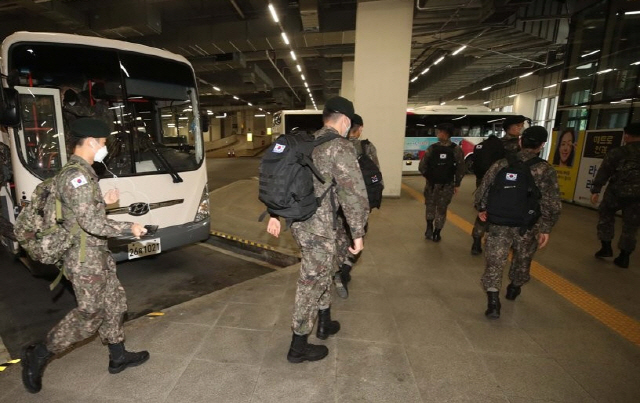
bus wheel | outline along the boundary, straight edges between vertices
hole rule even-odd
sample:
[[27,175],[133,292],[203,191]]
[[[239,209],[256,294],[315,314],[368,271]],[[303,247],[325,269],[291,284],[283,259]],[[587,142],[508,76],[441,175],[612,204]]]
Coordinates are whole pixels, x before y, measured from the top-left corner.
[[474,158],[472,153],[465,160],[465,162],[467,173],[473,173]]

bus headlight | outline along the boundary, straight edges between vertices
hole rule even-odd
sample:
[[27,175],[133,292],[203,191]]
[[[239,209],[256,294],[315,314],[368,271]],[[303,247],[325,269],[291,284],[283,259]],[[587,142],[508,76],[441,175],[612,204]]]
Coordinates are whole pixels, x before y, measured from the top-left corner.
[[205,185],[201,198],[194,220],[194,222],[199,222],[206,219],[210,216],[209,205],[209,198],[208,189],[207,185]]

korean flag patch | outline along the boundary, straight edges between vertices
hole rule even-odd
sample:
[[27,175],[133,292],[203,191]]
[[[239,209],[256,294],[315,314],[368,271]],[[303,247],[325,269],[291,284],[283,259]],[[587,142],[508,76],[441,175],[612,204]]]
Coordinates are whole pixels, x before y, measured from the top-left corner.
[[445,153],[441,153],[440,155],[440,159],[445,159],[447,158],[447,154]]
[[77,188],[84,185],[88,183],[84,175],[80,174],[82,175],[80,175],[76,177],[71,180],[71,184],[72,184],[74,188]]
[[276,144],[273,149],[273,152],[276,153],[281,153],[285,150],[286,146],[287,145],[281,144]]
[[506,180],[511,181],[516,181],[517,179],[518,174],[514,173],[507,173],[506,176]]

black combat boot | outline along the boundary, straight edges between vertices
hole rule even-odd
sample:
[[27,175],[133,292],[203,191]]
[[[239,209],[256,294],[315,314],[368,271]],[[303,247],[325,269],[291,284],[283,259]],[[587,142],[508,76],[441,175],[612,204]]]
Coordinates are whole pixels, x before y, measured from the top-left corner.
[[340,325],[338,321],[331,321],[330,308],[318,311],[318,325],[317,330],[316,337],[323,340],[327,339],[328,337],[337,333],[340,329]]
[[339,271],[335,273],[333,280],[335,286],[336,292],[340,298],[347,299],[349,294],[348,293],[348,289],[346,284],[343,280],[340,271]]
[[506,292],[506,296],[505,294],[506,299],[514,301],[520,294],[521,292],[521,286],[516,286],[512,283],[510,283],[507,287]]
[[340,273],[342,281],[346,287],[347,283],[351,281],[351,277],[350,272],[352,269],[352,265],[344,264],[343,263],[340,267]]
[[485,312],[485,316],[491,319],[498,319],[500,316],[500,310],[501,306],[499,296],[499,291],[487,291],[488,302],[488,306]]
[[624,251],[626,250],[621,250],[619,255],[618,257],[614,259],[614,264],[619,267],[623,268],[627,268],[629,267],[630,259],[630,252]]
[[53,355],[46,347],[45,343],[37,343],[28,346],[23,350],[21,363],[22,367],[22,377],[23,383],[28,392],[33,393],[38,393],[42,387],[42,378],[46,366]]
[[482,242],[482,238],[480,237],[473,237],[473,244],[471,250],[471,254],[475,256],[476,255],[480,255],[482,252],[482,245],[481,247]]
[[599,258],[612,257],[613,255],[613,249],[612,251],[611,241],[601,241],[602,246],[600,250],[595,253],[595,257]]
[[433,238],[433,234],[434,230],[433,223],[434,220],[427,220],[427,228],[425,232],[425,239],[431,240]]
[[148,360],[150,356],[147,351],[133,352],[127,351],[123,343],[119,343],[115,344],[108,344],[110,355],[108,370],[110,374],[116,374],[129,367],[137,366],[142,364]]
[[300,363],[304,361],[317,361],[325,358],[328,354],[328,348],[323,345],[314,345],[308,343],[308,335],[298,335],[294,333],[292,339],[290,349],[287,355],[287,360],[292,363]]
[[433,234],[433,238],[432,238],[434,242],[440,242],[441,238],[441,229],[434,229]]

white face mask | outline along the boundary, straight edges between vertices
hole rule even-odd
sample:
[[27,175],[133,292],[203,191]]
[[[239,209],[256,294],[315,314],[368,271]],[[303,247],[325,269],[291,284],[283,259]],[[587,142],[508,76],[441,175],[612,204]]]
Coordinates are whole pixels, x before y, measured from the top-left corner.
[[348,138],[349,131],[351,127],[349,124],[346,128],[346,130],[341,135],[346,138],[347,136]]
[[[106,145],[101,147],[96,151],[94,158],[95,163],[96,162],[102,162],[107,155],[108,155],[108,151]],[[94,147],[93,147],[94,149],[96,148]]]

